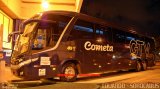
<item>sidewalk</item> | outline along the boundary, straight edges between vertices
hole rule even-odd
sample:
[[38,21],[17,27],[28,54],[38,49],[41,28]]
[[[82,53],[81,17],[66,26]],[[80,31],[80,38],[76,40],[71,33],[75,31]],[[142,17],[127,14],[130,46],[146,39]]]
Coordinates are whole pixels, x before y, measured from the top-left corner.
[[21,80],[21,78],[19,78],[12,74],[10,67],[5,67],[5,71],[4,75],[6,76],[4,76],[7,82],[8,81],[9,82],[13,80]]

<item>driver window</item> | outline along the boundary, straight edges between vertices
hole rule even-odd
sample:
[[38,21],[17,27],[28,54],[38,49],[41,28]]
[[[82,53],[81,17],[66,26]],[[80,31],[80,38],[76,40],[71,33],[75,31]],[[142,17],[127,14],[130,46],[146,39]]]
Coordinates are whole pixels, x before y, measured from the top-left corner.
[[43,50],[53,47],[54,43],[52,39],[53,30],[54,28],[50,26],[48,26],[44,28],[41,27],[37,29],[37,31],[34,41],[32,45],[32,50]]
[[46,29],[38,29],[37,34],[34,41],[33,46],[32,44],[32,49],[41,49],[46,47]]
[[67,24],[63,22],[60,21],[56,23],[52,23],[42,22],[38,25],[38,29],[36,31],[33,41],[31,45],[32,49],[32,52],[36,52],[48,49],[54,47],[57,42],[58,41],[61,34],[63,30]]

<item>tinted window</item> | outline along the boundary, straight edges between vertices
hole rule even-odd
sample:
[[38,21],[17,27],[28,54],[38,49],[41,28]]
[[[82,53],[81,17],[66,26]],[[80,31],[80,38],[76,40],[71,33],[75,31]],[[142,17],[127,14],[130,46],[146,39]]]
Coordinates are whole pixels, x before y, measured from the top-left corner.
[[70,40],[77,39],[93,39],[93,24],[92,23],[80,20],[77,20],[70,34],[69,38]]
[[155,49],[155,44],[154,39],[149,38],[145,37],[145,44],[148,44],[149,42],[151,49],[150,47],[150,51],[154,51]]
[[104,33],[105,27],[97,26],[96,26],[95,30],[96,34],[101,35],[105,34]]
[[112,29],[111,28],[99,25],[96,25],[95,27],[95,31],[96,35],[98,35],[104,38],[106,38],[104,39],[108,42],[112,42]]
[[116,30],[118,29],[113,29],[113,37],[114,43],[125,43],[125,32],[124,31]]
[[136,35],[137,34],[133,34],[126,32],[126,43],[129,44],[131,40],[137,40]]
[[104,31],[105,38],[109,41],[112,42],[112,38],[113,40],[112,36],[113,38],[112,29],[110,27],[106,27]]

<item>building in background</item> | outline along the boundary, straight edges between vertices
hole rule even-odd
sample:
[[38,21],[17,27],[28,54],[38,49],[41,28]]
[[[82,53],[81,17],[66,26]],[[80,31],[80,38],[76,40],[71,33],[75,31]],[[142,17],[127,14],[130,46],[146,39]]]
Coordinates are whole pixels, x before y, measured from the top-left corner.
[[7,42],[8,40],[7,36],[9,36],[7,35],[13,31],[13,19],[2,11],[1,9],[0,11],[0,23],[2,28],[0,29],[3,30],[2,37],[3,35],[2,45],[3,43],[3,48],[11,49],[12,47],[12,43],[11,42],[9,43]]

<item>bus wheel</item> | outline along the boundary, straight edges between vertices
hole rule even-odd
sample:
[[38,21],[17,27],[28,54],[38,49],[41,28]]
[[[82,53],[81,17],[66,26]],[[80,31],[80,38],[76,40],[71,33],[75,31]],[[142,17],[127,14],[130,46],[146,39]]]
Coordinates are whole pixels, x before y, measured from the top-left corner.
[[135,72],[136,70],[137,72],[141,71],[141,65],[140,61],[137,61],[136,66]]
[[69,63],[65,64],[62,68],[62,76],[60,76],[60,79],[63,81],[68,82],[72,82],[76,80],[78,72],[77,71],[76,65],[72,63]]
[[146,61],[143,61],[142,64],[142,69],[143,71],[147,70],[147,65]]
[[154,63],[154,67],[156,65],[156,61],[154,59],[153,65]]

